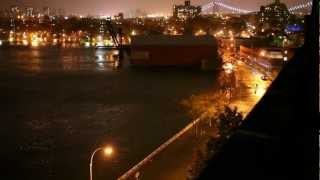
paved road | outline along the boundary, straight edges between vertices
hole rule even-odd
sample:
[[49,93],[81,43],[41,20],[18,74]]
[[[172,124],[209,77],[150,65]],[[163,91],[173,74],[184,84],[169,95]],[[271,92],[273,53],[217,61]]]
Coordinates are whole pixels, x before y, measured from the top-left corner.
[[[218,132],[215,127],[210,127],[208,123],[201,123],[203,124],[192,128],[168,147],[157,155],[154,159],[140,168],[139,173],[139,179],[146,180],[152,179],[155,180],[182,180],[187,178],[188,174],[188,167],[192,159],[195,147],[203,146],[205,141],[209,135],[214,135]],[[264,94],[275,76],[271,77],[270,81],[265,81],[261,79],[262,73],[256,70],[253,70],[252,67],[240,62],[236,65],[235,74],[237,81],[237,87],[231,100],[230,106],[237,106],[240,111],[246,116],[251,111],[255,105],[261,98]],[[219,92],[210,92],[214,94]]]

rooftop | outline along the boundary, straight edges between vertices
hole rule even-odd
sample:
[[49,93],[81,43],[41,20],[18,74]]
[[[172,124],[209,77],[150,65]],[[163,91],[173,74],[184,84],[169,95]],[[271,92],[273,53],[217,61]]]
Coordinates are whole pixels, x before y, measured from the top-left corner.
[[173,45],[181,45],[185,46],[200,45],[215,45],[217,44],[216,39],[212,36],[208,35],[202,36],[182,35],[173,36],[165,35],[150,35],[146,36],[136,36],[132,37],[132,41],[131,45],[133,46],[138,45],[166,45],[164,46]]

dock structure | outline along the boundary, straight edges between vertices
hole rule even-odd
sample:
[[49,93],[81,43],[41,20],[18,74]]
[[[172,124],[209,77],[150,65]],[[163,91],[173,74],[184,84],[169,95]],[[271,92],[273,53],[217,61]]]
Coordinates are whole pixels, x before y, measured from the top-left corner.
[[204,61],[217,62],[218,58],[218,51],[217,40],[213,36],[207,35],[202,36],[184,35],[171,36],[165,35],[141,36],[136,36],[132,38],[131,49],[131,56],[130,60],[132,65],[153,66],[201,66],[203,60]]

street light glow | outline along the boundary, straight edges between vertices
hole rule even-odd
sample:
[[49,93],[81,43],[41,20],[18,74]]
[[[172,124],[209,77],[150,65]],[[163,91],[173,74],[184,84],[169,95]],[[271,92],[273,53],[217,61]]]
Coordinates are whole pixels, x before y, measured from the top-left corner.
[[256,93],[255,91],[256,96],[260,98],[263,97],[266,91],[266,89],[262,87],[257,87],[256,91],[255,89]]
[[195,34],[195,36],[199,36],[204,35],[207,33],[205,32],[201,29],[199,29]]
[[132,30],[131,35],[133,36],[137,35],[136,34],[135,30]]
[[285,61],[289,60],[287,59],[289,58],[285,56],[283,59]]
[[262,50],[260,53],[261,56],[265,56],[266,55],[266,51]]
[[112,147],[110,146],[106,146],[108,147],[105,147],[103,151],[106,156],[110,157],[113,153],[114,152]]
[[108,145],[109,146],[102,147],[98,147],[100,148],[95,149],[91,155],[89,167],[90,169],[90,180],[94,179],[93,178],[92,168],[93,164],[93,160],[94,156],[96,153],[96,152],[101,151],[103,151],[105,156],[110,157],[113,153],[114,152],[113,147]]

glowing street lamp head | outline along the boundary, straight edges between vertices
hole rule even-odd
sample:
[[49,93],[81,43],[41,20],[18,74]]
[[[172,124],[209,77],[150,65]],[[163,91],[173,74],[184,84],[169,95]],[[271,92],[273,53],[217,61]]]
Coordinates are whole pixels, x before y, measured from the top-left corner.
[[132,37],[133,36],[137,35],[136,31],[134,30],[132,30],[131,33]]
[[286,57],[283,57],[283,61],[288,61],[288,57],[284,56]]
[[106,146],[103,150],[104,154],[109,157],[113,155],[114,151],[113,147],[109,146]]
[[265,56],[266,55],[266,51],[262,50],[260,53],[261,56]]

